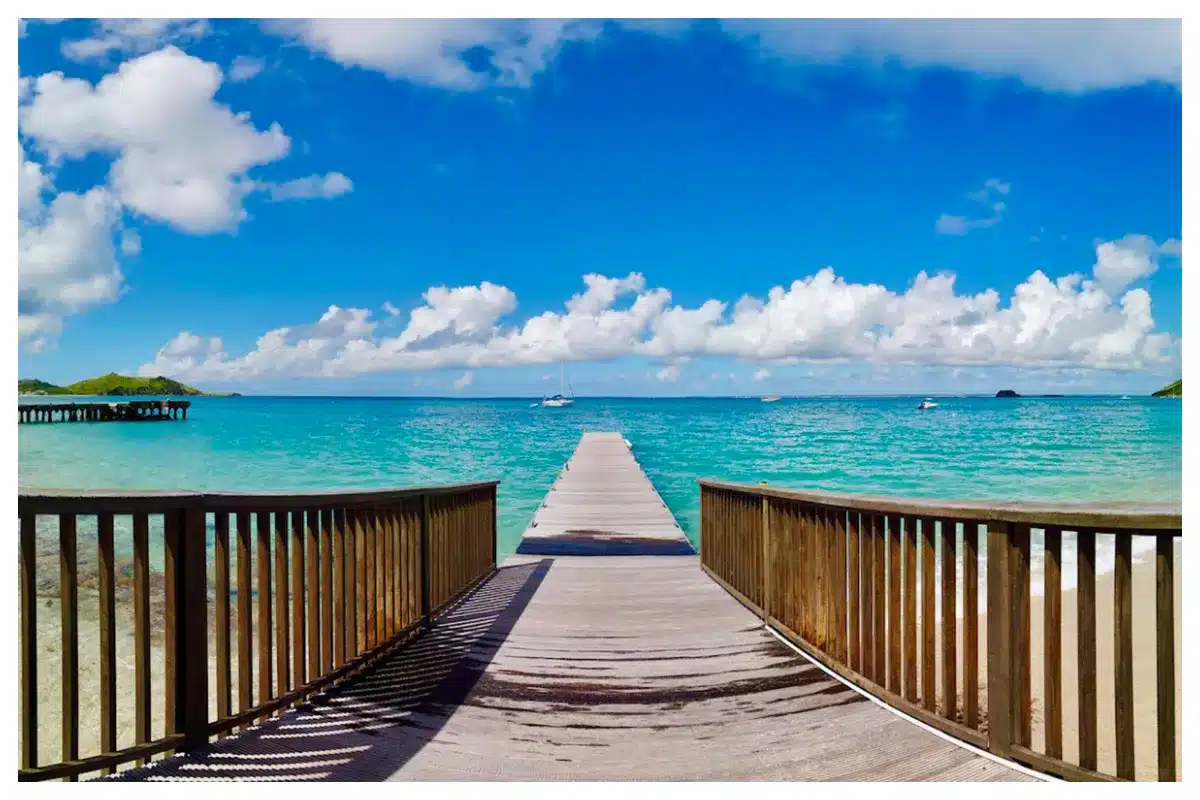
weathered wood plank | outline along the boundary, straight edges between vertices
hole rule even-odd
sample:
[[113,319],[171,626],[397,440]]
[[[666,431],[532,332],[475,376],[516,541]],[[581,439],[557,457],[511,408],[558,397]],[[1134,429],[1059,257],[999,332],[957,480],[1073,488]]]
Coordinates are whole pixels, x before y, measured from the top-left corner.
[[218,512],[214,516],[214,599],[213,631],[215,651],[216,693],[216,718],[221,719],[231,714],[232,704],[231,684],[232,666],[230,634],[230,592],[229,513]]
[[918,674],[919,662],[917,640],[917,598],[921,591],[921,587],[918,577],[918,538],[917,534],[918,522],[916,518],[900,518],[899,523],[903,529],[901,540],[903,571],[902,579],[903,605],[903,676],[904,698],[914,703],[918,701]]
[[1156,538],[1156,628],[1157,725],[1158,774],[1160,781],[1176,781],[1176,774],[1175,643],[1174,628],[1174,534],[1159,534]]
[[942,676],[943,713],[946,718],[953,720],[957,718],[958,705],[957,642],[957,572],[958,566],[957,551],[957,523],[953,520],[941,520],[941,566],[942,648],[941,652]]
[[979,569],[978,565],[979,525],[973,521],[964,521],[963,526],[963,581],[964,585],[963,640],[964,656],[963,660],[964,722],[970,729],[978,729],[979,678],[978,593]]
[[921,576],[922,597],[921,606],[922,661],[921,692],[923,707],[930,712],[936,712],[936,583],[935,524],[932,518],[924,517],[920,519],[921,537],[921,553],[922,557]]

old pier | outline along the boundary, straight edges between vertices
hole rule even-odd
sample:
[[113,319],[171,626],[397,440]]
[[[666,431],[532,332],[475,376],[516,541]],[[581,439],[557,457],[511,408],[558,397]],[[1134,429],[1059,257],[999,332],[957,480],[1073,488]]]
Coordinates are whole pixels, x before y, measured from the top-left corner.
[[169,400],[144,400],[140,401],[69,403],[18,403],[19,423],[134,421],[186,420],[191,401]]

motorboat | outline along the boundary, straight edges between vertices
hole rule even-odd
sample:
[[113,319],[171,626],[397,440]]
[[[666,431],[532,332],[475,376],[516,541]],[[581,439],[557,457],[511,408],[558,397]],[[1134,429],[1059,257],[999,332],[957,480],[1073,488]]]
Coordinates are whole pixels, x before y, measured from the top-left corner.
[[761,402],[768,403],[778,402],[781,398],[778,396],[765,396],[761,398]]
[[931,398],[927,398],[919,404],[917,408],[919,410],[927,410],[937,408],[937,404],[930,399]]

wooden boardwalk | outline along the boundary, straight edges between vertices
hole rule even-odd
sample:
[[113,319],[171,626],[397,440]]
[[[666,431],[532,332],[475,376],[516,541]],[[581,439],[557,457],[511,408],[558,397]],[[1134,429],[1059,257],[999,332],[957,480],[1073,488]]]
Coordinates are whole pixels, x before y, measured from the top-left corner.
[[694,550],[675,519],[634,457],[627,442],[620,433],[584,433],[574,453],[552,486],[523,536],[517,553],[532,555],[692,555]]
[[[554,556],[516,554],[416,641],[394,652],[370,671],[247,732],[216,742],[205,754],[180,756],[114,776],[118,780],[1031,780],[1027,774],[955,744],[871,702],[772,637],[756,617],[702,572],[697,556]],[[550,550],[582,531],[596,531],[583,551],[605,552],[605,535],[624,543],[673,542],[671,527],[627,468],[634,461],[623,441],[587,436],[561,478],[525,544]],[[585,450],[599,454],[590,466],[579,460]],[[601,483],[589,499],[588,481]]]

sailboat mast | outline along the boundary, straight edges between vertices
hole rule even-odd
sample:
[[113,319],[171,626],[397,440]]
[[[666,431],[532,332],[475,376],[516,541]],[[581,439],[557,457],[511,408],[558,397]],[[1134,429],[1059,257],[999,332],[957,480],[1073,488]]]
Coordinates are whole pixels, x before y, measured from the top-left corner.
[[560,364],[560,396],[565,396],[564,388],[565,384],[565,364]]

